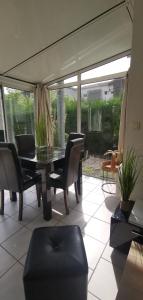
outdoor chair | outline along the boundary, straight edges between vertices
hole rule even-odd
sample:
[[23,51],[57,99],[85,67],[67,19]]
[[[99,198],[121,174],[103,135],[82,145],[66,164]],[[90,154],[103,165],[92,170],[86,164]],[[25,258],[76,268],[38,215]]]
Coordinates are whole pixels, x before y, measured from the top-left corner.
[[64,190],[64,200],[66,212],[66,214],[69,214],[69,210],[67,202],[67,197],[68,187],[72,185],[74,182],[76,198],[77,204],[79,201],[78,190],[77,185],[79,166],[80,158],[82,149],[83,149],[83,138],[79,138],[74,140],[68,141],[66,149],[65,157],[63,167],[60,172],[54,172],[49,175],[48,184],[48,188],[49,190],[51,186],[55,188],[53,189],[60,188]]
[[[102,190],[106,192],[112,194],[112,192],[104,189],[105,186],[107,185],[114,184],[116,183],[115,179],[115,175],[118,171],[119,166],[122,160],[121,157],[121,153],[117,150],[109,150],[103,155],[108,158],[106,159],[102,162],[101,170],[102,168],[103,174],[103,180],[106,179],[107,181],[102,184]],[[108,177],[109,173],[111,173],[111,178]],[[111,180],[108,179],[112,179],[112,183]],[[106,173],[106,177],[105,175]]]
[[34,185],[36,185],[38,204],[38,208],[40,205],[40,197],[41,179],[41,175],[29,170],[22,169],[20,162],[17,155],[16,149],[14,144],[10,143],[0,143],[0,175],[1,173],[0,180],[0,185],[1,201],[0,214],[4,216],[4,190],[6,190],[11,191],[15,193],[18,192],[19,194],[19,215],[18,219],[21,221],[22,220],[23,208],[23,191],[27,190],[29,188]]

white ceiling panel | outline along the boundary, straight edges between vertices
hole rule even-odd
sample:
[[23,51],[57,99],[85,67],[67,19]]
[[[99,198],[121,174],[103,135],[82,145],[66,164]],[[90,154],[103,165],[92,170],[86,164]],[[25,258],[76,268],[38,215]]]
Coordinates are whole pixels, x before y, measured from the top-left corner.
[[7,75],[13,77],[18,78],[32,82],[41,82],[39,81],[47,82],[66,75],[97,62],[99,62],[114,55],[118,54],[131,48],[132,24],[127,11],[125,7],[121,7],[99,18],[93,23],[89,25],[85,28],[75,33],[69,37],[59,42],[55,45],[49,48],[43,53],[42,53],[7,73]]
[[2,74],[19,63],[36,53],[75,29],[95,17],[116,5],[123,1],[119,0],[49,0],[0,0],[0,74]]

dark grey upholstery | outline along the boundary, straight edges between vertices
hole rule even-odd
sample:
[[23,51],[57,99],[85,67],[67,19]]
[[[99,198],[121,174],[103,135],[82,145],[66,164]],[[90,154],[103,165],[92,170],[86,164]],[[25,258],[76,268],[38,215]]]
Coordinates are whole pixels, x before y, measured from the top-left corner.
[[14,144],[10,143],[0,143],[0,179],[1,201],[1,205],[0,214],[4,214],[4,190],[8,190],[14,192],[19,192],[19,220],[22,220],[23,202],[23,191],[36,184],[37,189],[38,203],[39,207],[40,205],[40,193],[41,175],[35,173],[29,170],[26,170],[22,169],[20,164]]
[[[84,139],[83,140],[82,156],[83,158],[84,154],[84,150],[85,138],[85,134],[81,133],[79,133],[71,132],[69,135],[67,143],[67,145],[69,141],[72,140],[80,138]],[[54,163],[54,168],[55,172],[58,172],[59,174],[59,169],[63,169],[64,167],[65,162],[65,158],[62,158],[62,159]]]
[[[20,135],[16,135],[15,138],[17,146],[18,154],[19,156],[23,156],[34,157],[35,155],[35,140],[34,135],[30,134],[24,134]],[[25,168],[35,171],[36,171],[36,165],[30,162],[31,161],[22,160],[22,167]]]
[[32,236],[29,248],[25,265],[23,278],[24,282],[25,298],[27,300],[87,300],[87,290],[88,268],[87,260],[81,232],[79,226],[62,226],[58,227],[48,227],[35,229]]
[[4,130],[0,130],[0,142],[4,142],[5,141]]
[[55,172],[50,174],[48,182],[48,187],[60,188],[64,190],[64,199],[66,211],[67,214],[69,214],[69,209],[67,203],[67,193],[68,187],[74,183],[75,185],[75,190],[77,203],[79,202],[78,195],[77,183],[78,177],[79,164],[80,160],[81,151],[83,148],[83,138],[79,138],[74,140],[68,141],[67,145],[66,150],[63,168],[61,172],[57,173]]
[[18,150],[18,155],[20,156],[24,156],[28,154],[33,154],[35,151],[35,140],[34,135],[30,134],[23,134],[21,135],[16,135],[15,138]]

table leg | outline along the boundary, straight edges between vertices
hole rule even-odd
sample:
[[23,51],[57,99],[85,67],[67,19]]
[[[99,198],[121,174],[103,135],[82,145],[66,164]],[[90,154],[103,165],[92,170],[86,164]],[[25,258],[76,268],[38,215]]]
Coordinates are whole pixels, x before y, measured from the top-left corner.
[[80,160],[78,173],[78,177],[77,186],[79,195],[82,195],[82,160]]
[[47,169],[43,169],[42,171],[41,169],[42,181],[42,193],[43,209],[43,215],[44,219],[48,221],[49,220],[52,218],[52,211],[51,198],[51,194],[50,190],[47,190],[47,179],[48,173],[49,173]]

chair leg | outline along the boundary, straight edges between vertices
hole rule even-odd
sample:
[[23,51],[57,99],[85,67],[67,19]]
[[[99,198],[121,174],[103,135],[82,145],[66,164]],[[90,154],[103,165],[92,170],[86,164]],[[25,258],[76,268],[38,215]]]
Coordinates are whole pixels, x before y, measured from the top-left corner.
[[0,215],[4,215],[4,190],[0,190],[0,203],[1,201],[0,206]]
[[66,213],[68,216],[69,212],[69,209],[67,203],[67,190],[64,190],[64,200]]
[[17,201],[17,197],[16,192],[10,191],[10,200],[13,202]]
[[37,183],[36,186],[36,190],[38,203],[38,207],[40,207],[41,203],[41,195],[42,193],[41,184]]
[[75,189],[76,201],[78,204],[79,202],[79,198],[78,191],[77,182],[75,182],[74,185]]
[[56,188],[54,186],[54,196],[56,193]]
[[19,219],[18,217],[19,221],[22,221],[23,209],[23,192],[20,192],[19,195]]

